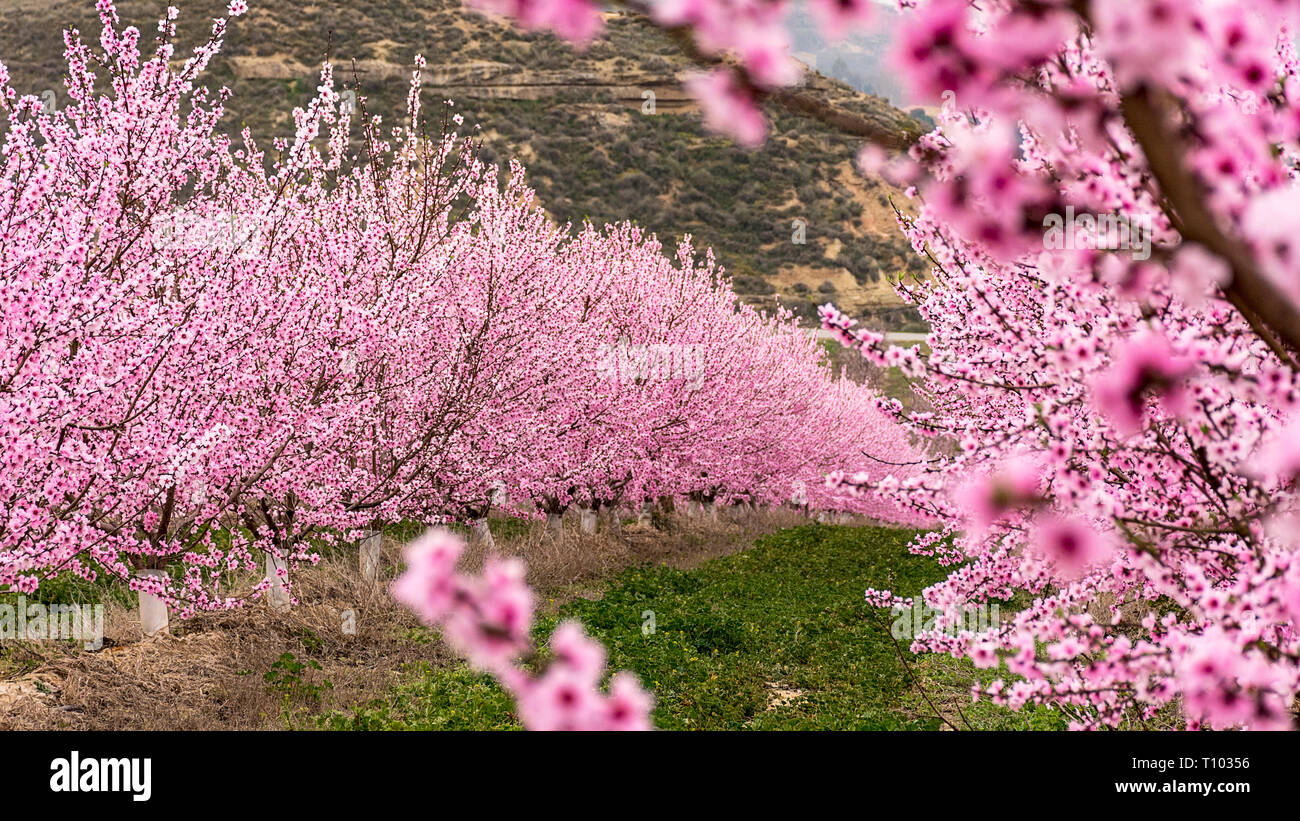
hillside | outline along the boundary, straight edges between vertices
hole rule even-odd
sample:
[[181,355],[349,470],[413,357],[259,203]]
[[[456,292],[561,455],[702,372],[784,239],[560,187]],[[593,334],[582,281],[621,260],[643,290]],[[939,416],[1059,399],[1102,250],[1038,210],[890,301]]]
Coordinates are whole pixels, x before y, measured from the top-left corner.
[[[681,233],[694,234],[697,247],[712,246],[746,300],[769,305],[776,298],[811,319],[816,304],[830,299],[899,330],[913,324],[883,276],[920,263],[895,228],[888,184],[860,177],[851,167],[856,144],[817,123],[772,109],[773,133],[764,149],[751,153],[705,133],[678,83],[689,66],[654,29],[634,17],[607,14],[607,36],[579,54],[549,35],[527,33],[463,10],[456,0],[321,0],[305,5],[252,2],[249,14],[234,21],[223,56],[213,65],[211,84],[224,83],[234,90],[226,125],[235,132],[245,123],[262,143],[292,133],[291,109],[310,98],[320,61],[329,54],[349,85],[356,80],[370,112],[390,118],[402,110],[413,56],[425,55],[428,99],[453,98],[468,122],[481,124],[489,158],[521,157],[541,202],[558,222],[637,220],[670,246]],[[97,25],[90,0],[0,0],[0,54],[20,91],[64,99],[61,29],[75,24],[93,40]],[[810,74],[807,88],[840,106],[900,129],[912,124],[888,103],[817,74]],[[187,45],[205,38],[210,18],[224,10],[224,0],[181,0],[180,40]],[[120,15],[148,35],[166,4],[160,0],[120,0]],[[792,242],[796,219],[806,222],[806,244]],[[655,114],[642,113],[646,91],[654,92]]]

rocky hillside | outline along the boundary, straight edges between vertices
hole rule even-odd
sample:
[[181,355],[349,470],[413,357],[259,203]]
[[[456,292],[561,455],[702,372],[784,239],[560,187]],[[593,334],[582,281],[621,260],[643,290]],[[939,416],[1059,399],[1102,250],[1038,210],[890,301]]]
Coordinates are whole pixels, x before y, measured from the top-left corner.
[[[813,121],[772,109],[773,134],[765,148],[751,153],[705,133],[678,81],[689,66],[653,28],[635,17],[607,15],[607,36],[580,54],[548,35],[527,33],[462,9],[457,0],[318,0],[303,5],[252,0],[250,13],[236,20],[211,79],[234,90],[226,127],[236,132],[245,123],[262,142],[292,133],[291,110],[309,99],[321,59],[332,57],[347,83],[356,82],[370,112],[394,117],[403,107],[412,60],[417,53],[425,56],[428,99],[453,98],[468,121],[481,124],[489,156],[503,163],[512,155],[522,158],[541,202],[559,222],[636,220],[670,245],[682,233],[693,233],[698,247],[710,244],[746,299],[767,305],[778,298],[810,318],[815,304],[831,299],[900,330],[913,324],[884,277],[919,263],[896,230],[887,184],[860,177],[851,167],[856,144]],[[61,29],[74,24],[94,39],[96,25],[92,0],[0,0],[0,55],[19,90],[64,101]],[[858,93],[845,85],[810,72],[807,90],[900,131],[914,124],[883,100]],[[181,9],[181,41],[188,44],[205,38],[211,17],[222,12],[226,0],[170,0]],[[168,0],[119,0],[119,12],[148,36]],[[796,220],[804,224],[805,242],[796,242]]]

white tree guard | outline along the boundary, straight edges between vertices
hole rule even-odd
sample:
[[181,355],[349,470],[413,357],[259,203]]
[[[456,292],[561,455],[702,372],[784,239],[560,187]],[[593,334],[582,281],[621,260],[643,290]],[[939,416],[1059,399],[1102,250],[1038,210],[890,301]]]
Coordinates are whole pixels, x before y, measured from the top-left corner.
[[[165,602],[160,598],[152,594],[140,591],[138,595],[139,601],[139,614],[143,633],[145,637],[169,633],[169,613]],[[143,577],[166,577],[166,572],[162,570],[147,569],[139,571],[138,576]]]

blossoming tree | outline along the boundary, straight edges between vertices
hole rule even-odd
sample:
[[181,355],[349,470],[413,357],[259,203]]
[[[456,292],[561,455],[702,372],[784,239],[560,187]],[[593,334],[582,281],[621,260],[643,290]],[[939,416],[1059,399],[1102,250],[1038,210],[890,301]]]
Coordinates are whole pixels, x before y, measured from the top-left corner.
[[[1297,509],[1300,294],[1295,239],[1297,139],[1300,134],[1300,66],[1293,40],[1300,4],[1283,0],[1251,5],[1169,0],[922,0],[907,3],[894,59],[916,95],[944,103],[937,130],[908,140],[800,98],[783,22],[786,4],[756,0],[665,0],[620,4],[658,20],[703,70],[690,84],[711,126],[750,146],[764,139],[763,103],[785,104],[867,140],[861,164],[908,188],[917,205],[899,223],[933,268],[930,278],[898,287],[931,324],[930,355],[888,347],[829,305],[823,311],[824,324],[877,364],[902,367],[933,409],[915,414],[888,400],[881,405],[913,431],[952,443],[932,453],[922,471],[889,479],[832,475],[833,485],[885,492],[944,523],[912,546],[957,569],[923,596],[955,620],[966,605],[1023,593],[1031,604],[983,633],[937,629],[916,638],[913,648],[964,655],[1003,674],[975,693],[1014,706],[1040,702],[1063,709],[1077,727],[1120,726],[1177,707],[1189,726],[1291,727],[1300,680],[1300,569]],[[474,1],[474,5],[555,30],[581,45],[600,31],[594,4],[581,0],[556,3]],[[809,2],[831,35],[870,23],[872,2]],[[891,593],[869,591],[873,604],[904,604]]]

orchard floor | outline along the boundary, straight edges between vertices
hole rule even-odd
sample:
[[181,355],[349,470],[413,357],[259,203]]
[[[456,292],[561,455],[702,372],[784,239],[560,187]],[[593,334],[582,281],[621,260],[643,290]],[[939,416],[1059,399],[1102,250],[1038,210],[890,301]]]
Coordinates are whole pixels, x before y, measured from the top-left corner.
[[[917,658],[890,639],[888,614],[864,606],[863,589],[874,586],[911,594],[944,577],[932,561],[906,553],[910,531],[868,526],[813,525],[790,528],[760,538],[752,548],[687,569],[658,566],[633,567],[620,572],[598,597],[574,599],[537,627],[540,639],[561,619],[577,619],[609,648],[611,668],[633,670],[656,695],[655,725],[660,729],[857,730],[1030,729],[1064,728],[1059,716],[1046,711],[1014,714],[985,702],[972,705],[969,693],[977,672],[970,664],[946,658]],[[326,717],[323,725],[338,729],[517,729],[508,698],[487,678],[459,666],[410,676],[376,703]]]
[[[1012,713],[984,702],[972,704],[968,692],[979,671],[967,663],[943,657],[915,657],[890,639],[888,614],[864,605],[864,588],[888,588],[909,596],[944,576],[933,561],[906,553],[910,532],[879,527],[804,524],[792,513],[777,512],[731,524],[673,518],[662,530],[629,528],[620,539],[568,533],[562,545],[497,521],[499,549],[528,559],[531,581],[542,594],[541,640],[560,619],[575,618],[609,647],[611,668],[633,670],[656,695],[655,724],[661,729],[1049,729],[1063,726],[1052,712]],[[0,729],[516,729],[509,700],[488,677],[471,673],[443,648],[439,639],[355,572],[355,556],[340,555],[298,575],[295,592],[300,601],[288,615],[258,607],[173,622],[172,635],[141,641],[130,601],[109,601],[105,648],[91,653],[74,646],[7,642],[0,646]],[[401,543],[388,539],[385,556],[395,568]],[[355,613],[355,636],[342,631],[346,609]]]

